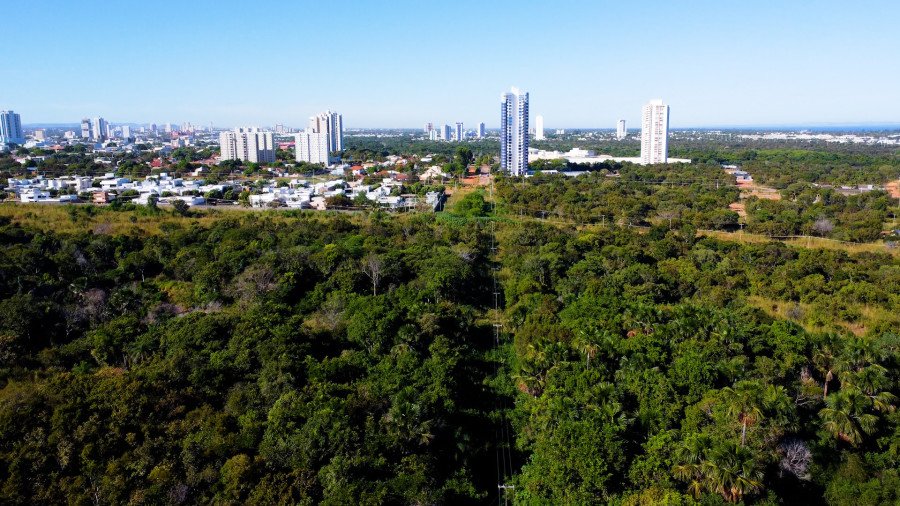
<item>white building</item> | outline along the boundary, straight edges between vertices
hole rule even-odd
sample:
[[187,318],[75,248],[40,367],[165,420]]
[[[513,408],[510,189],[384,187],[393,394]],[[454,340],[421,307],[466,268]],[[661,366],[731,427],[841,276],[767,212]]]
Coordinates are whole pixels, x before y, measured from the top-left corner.
[[343,130],[342,115],[331,111],[326,111],[310,118],[307,131],[311,133],[322,133],[326,135],[328,146],[328,153],[330,153],[343,150]]
[[622,119],[617,121],[616,136],[617,140],[621,140],[625,138],[627,134],[626,123],[624,119]]
[[270,163],[275,161],[275,153],[274,134],[270,132],[251,127],[252,128],[237,128],[232,131],[221,132],[219,138],[221,153],[220,160],[239,160],[257,163]]
[[641,164],[654,164],[667,163],[667,139],[669,120],[669,107],[660,99],[656,99],[643,106],[642,111],[641,156]]
[[93,141],[98,142],[108,139],[108,123],[103,117],[94,117],[90,123],[90,134],[89,138]]
[[529,97],[528,93],[513,87],[510,92],[502,93],[501,98],[501,126],[500,131],[501,157],[501,169],[515,176],[524,174],[528,168],[528,137]]
[[125,140],[131,138],[131,130],[129,125],[123,125],[121,128],[122,136]]
[[457,122],[456,124],[455,137],[456,142],[460,142],[464,140],[464,132],[463,123],[461,122]]
[[451,129],[450,125],[446,124],[444,124],[442,129],[442,133],[441,140],[447,141],[451,140]]
[[437,130],[432,129],[429,133],[429,139],[433,141],[435,141],[439,140],[440,135],[439,137],[440,132]]
[[0,111],[0,148],[13,144],[21,145],[25,143],[25,138],[22,131],[20,115],[11,110],[7,111]]
[[480,139],[485,137],[485,124],[486,123],[482,122],[478,125],[477,133],[477,137]]
[[534,140],[545,140],[544,123],[544,119],[542,115],[537,115],[535,119],[535,129]]
[[295,160],[309,163],[320,164],[327,166],[329,163],[329,137],[327,133],[321,132],[313,132],[308,129],[295,135]]

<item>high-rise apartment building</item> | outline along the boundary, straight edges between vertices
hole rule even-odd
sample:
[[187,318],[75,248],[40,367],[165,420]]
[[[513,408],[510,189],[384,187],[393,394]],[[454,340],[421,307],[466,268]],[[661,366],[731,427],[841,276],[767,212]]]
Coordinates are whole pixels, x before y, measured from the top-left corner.
[[122,138],[127,140],[127,139],[131,138],[131,129],[129,125],[123,125],[121,126]]
[[501,151],[501,169],[515,176],[522,175],[528,170],[528,135],[529,97],[528,93],[513,87],[510,92],[502,93],[501,98],[501,133],[500,137]]
[[622,119],[617,121],[616,136],[617,140],[621,140],[625,138],[627,134],[626,123],[624,119]]
[[486,134],[485,128],[485,124],[486,123],[482,122],[478,124],[477,137],[480,139],[485,137],[485,132]]
[[25,138],[21,126],[21,120],[20,115],[11,110],[7,111],[0,111],[0,147],[7,147],[11,144],[15,144],[20,145],[25,143]]
[[109,126],[105,119],[101,117],[92,118],[85,118],[81,120],[81,137],[95,142],[100,142],[109,138]]
[[427,123],[425,123],[424,126],[423,130],[426,135],[430,134],[431,131],[433,131],[433,123],[429,122]]
[[667,139],[669,120],[669,107],[660,99],[651,101],[642,108],[641,156],[641,164],[658,164],[667,162]]
[[460,142],[464,140],[464,132],[463,123],[461,122],[457,122],[456,124],[455,137],[456,142]]
[[298,161],[317,164],[321,164],[327,166],[329,163],[329,139],[327,134],[323,132],[313,132],[308,129],[295,135],[295,159]]
[[322,133],[326,135],[328,146],[328,153],[330,153],[343,150],[343,132],[342,115],[331,111],[326,111],[310,118],[307,131],[311,133]]
[[451,140],[451,129],[450,125],[446,124],[444,124],[442,128],[442,131],[441,140],[447,141]]
[[434,129],[429,132],[429,139],[433,141],[435,141],[439,140],[439,131],[435,129]]
[[219,140],[221,151],[220,160],[239,160],[257,163],[270,163],[275,161],[275,151],[274,136],[272,132],[265,131],[252,127],[250,128],[237,128],[232,131],[225,131],[220,133]]
[[534,140],[545,140],[544,125],[544,119],[542,115],[537,115],[535,118],[535,125]]

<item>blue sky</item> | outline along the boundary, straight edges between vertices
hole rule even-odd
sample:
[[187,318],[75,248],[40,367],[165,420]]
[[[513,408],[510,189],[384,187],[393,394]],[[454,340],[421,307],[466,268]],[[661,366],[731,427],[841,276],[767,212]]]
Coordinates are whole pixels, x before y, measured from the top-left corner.
[[72,1],[50,0],[46,2],[15,1],[4,6],[3,36],[7,46],[0,69],[0,109],[15,109],[26,123],[72,123],[84,116],[102,115],[112,122],[189,122],[225,126],[243,124],[304,126],[307,116],[328,108],[343,113],[346,127],[420,127],[424,122],[498,125],[500,93],[514,85],[530,91],[532,117],[542,113],[547,127],[611,128],[620,117],[636,128],[642,102],[660,97],[670,104],[672,127],[742,125],[900,123],[900,1],[767,1],[599,1],[466,0],[316,1]]

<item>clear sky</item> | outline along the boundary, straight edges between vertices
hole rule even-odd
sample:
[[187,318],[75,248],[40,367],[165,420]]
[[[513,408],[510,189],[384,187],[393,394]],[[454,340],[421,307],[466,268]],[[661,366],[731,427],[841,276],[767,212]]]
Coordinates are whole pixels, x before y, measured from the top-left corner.
[[530,91],[532,117],[543,114],[546,127],[612,128],[619,117],[636,129],[642,103],[657,97],[670,104],[672,127],[876,123],[900,123],[900,1],[766,0],[605,1],[461,0],[310,1],[154,0],[137,1],[49,0],[45,2],[18,0],[3,5],[3,58],[0,62],[0,108],[19,111],[24,123],[76,123],[81,117],[100,115],[112,122],[274,125],[305,126],[307,116],[328,108],[343,113],[345,127],[420,127],[425,122],[499,125],[499,94],[513,85]]

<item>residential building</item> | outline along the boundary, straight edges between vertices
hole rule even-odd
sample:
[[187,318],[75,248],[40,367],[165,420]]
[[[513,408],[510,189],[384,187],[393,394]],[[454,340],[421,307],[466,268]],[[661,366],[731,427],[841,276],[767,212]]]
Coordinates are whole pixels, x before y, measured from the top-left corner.
[[[88,138],[93,141],[100,142],[108,138],[108,123],[103,117],[96,117],[91,119],[89,125],[89,133]],[[84,120],[82,123],[82,129],[84,132]]]
[[429,138],[430,140],[435,141],[439,140],[439,131],[434,129],[429,132]]
[[129,125],[123,125],[122,127],[121,125],[121,130],[123,139],[127,139],[131,138],[131,130]]
[[617,121],[616,136],[617,140],[621,140],[625,138],[627,134],[626,123],[624,119],[622,119]]
[[430,134],[433,130],[434,129],[433,124],[434,123],[429,122],[425,124],[423,130],[426,135]]
[[480,122],[478,128],[477,133],[477,137],[480,139],[485,137],[485,122]]
[[669,107],[660,99],[656,99],[643,106],[642,111],[641,156],[641,164],[658,164],[667,162],[667,139],[669,120]]
[[0,111],[0,148],[6,147],[12,144],[21,145],[25,143],[25,137],[22,130],[20,115],[11,110],[7,111]]
[[272,132],[264,131],[254,127],[238,128],[232,131],[221,132],[219,138],[221,151],[220,160],[239,160],[262,164],[275,162],[275,151],[274,136]]
[[329,137],[327,133],[323,132],[314,132],[308,129],[295,135],[295,157],[296,161],[325,165],[329,165]]
[[537,115],[535,118],[535,125],[534,140],[545,140],[544,123],[544,119],[542,115]]
[[343,150],[343,132],[342,115],[331,111],[326,111],[310,118],[307,131],[311,133],[322,133],[326,135],[328,150],[328,154]]
[[450,125],[446,124],[444,124],[442,129],[442,133],[441,140],[448,141],[451,139],[451,129]]
[[513,87],[510,92],[502,93],[501,98],[501,121],[500,136],[501,152],[500,156],[501,162],[501,169],[515,176],[522,175],[528,170],[528,140],[529,94],[517,88]]
[[91,139],[91,120],[88,118],[83,118],[81,121],[81,135],[82,139]]
[[461,122],[456,122],[455,141],[460,142],[464,140],[464,132],[463,123]]

